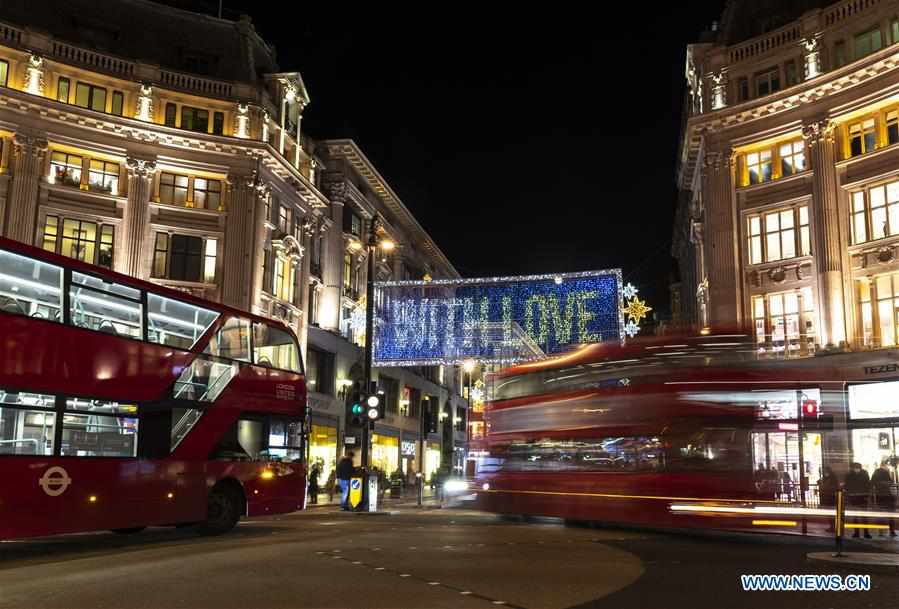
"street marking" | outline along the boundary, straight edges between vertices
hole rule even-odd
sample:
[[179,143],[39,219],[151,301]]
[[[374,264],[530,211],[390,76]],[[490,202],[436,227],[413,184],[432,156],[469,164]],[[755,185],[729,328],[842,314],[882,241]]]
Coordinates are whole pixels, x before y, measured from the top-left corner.
[[433,582],[428,582],[428,585],[440,585],[440,582],[435,581]]
[[376,567],[375,570],[378,571],[383,571],[386,569],[383,567]]
[[350,564],[358,565],[362,564],[362,561],[352,561],[352,563]]
[[470,595],[473,593],[470,591],[461,591],[460,594],[463,595]]
[[411,574],[400,574],[399,576],[403,578],[411,577]]

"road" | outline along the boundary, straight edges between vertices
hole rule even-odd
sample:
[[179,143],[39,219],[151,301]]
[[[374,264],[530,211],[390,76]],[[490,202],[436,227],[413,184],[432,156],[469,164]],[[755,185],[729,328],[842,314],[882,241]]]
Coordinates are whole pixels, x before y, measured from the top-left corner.
[[805,553],[823,548],[813,542],[773,537],[698,536],[614,529],[568,528],[556,522],[515,522],[468,510],[419,509],[401,505],[388,515],[360,515],[340,512],[328,506],[286,516],[250,519],[229,535],[202,539],[189,530],[155,529],[125,537],[106,532],[0,544],[0,608],[243,608],[247,607],[484,608],[502,606],[532,609],[568,608],[689,607],[693,609],[743,607],[894,607],[899,601],[899,573],[872,573],[871,592],[742,592],[739,587],[740,573],[860,573],[807,562]]

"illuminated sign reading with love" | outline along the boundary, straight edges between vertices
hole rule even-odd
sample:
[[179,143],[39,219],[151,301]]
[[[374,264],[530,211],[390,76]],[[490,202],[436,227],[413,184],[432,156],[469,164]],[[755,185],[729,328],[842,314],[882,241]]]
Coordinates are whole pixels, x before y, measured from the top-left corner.
[[454,280],[381,282],[375,284],[375,336],[373,357],[375,366],[402,366],[456,364],[472,359],[482,362],[511,362],[537,359],[566,351],[579,344],[622,339],[624,335],[621,271],[611,270],[570,274]]

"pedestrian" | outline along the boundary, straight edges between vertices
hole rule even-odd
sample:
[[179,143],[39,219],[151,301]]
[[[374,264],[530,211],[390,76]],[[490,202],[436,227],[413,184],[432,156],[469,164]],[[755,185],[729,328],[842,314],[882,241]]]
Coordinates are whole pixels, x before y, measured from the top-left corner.
[[321,471],[320,463],[315,462],[310,470],[308,487],[309,501],[310,504],[318,504],[319,484],[319,478]]
[[350,481],[354,472],[353,458],[355,454],[350,450],[340,461],[337,466],[336,476],[340,487],[341,495],[341,508],[345,511],[350,511],[349,501],[349,497]]
[[328,502],[333,503],[334,494],[337,486],[336,477],[336,472],[334,468],[331,468],[328,477],[326,481],[326,488],[328,495]]
[[[893,478],[888,459],[884,459],[879,468],[875,471],[871,477],[871,484],[874,492],[875,504],[879,510],[894,512],[896,497],[894,486]],[[894,527],[894,519],[888,519],[889,527],[889,533],[891,537],[896,537],[896,533]],[[885,535],[881,529],[880,536]]]
[[[823,467],[822,475],[818,482],[819,507],[824,508],[831,508],[836,506],[836,493],[839,486],[839,480],[830,466]],[[828,529],[829,533],[834,531],[834,519],[829,519]]]
[[[845,485],[849,506],[859,509],[866,509],[871,488],[869,475],[858,462],[852,462],[850,472],[846,474]],[[858,518],[854,520],[856,524],[867,524],[866,518]],[[864,528],[864,537],[870,540],[871,536],[868,529]],[[852,538],[858,538],[860,529],[856,528]]]
[[793,481],[789,472],[785,467],[781,475],[781,491],[784,497],[788,501],[793,501]]

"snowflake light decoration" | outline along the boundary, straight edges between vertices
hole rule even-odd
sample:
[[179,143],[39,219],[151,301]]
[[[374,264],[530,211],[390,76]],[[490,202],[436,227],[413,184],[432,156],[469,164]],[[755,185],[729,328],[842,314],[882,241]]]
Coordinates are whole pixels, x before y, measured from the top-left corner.
[[646,306],[646,303],[635,296],[633,299],[628,300],[627,305],[622,311],[636,324],[639,324],[653,308]]
[[638,289],[634,287],[630,282],[623,287],[622,291],[623,297],[627,300],[633,299],[639,291]]
[[356,307],[352,312],[350,319],[350,325],[354,332],[364,332],[366,329],[366,313],[364,309],[360,307]]
[[629,320],[624,327],[624,331],[627,336],[632,338],[638,333],[640,329],[639,325],[634,322],[633,320]]

